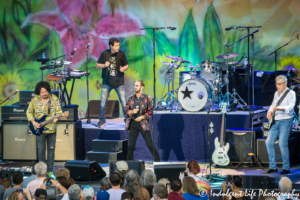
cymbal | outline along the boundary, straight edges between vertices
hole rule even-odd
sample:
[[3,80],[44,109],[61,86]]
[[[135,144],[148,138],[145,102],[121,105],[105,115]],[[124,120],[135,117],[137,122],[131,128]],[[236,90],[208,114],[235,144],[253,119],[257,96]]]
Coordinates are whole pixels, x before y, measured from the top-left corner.
[[290,70],[294,71],[298,71],[300,70],[289,66],[287,67],[281,67],[285,70]]
[[220,55],[215,58],[220,59],[227,59],[234,58],[238,56],[239,56],[239,54],[231,53],[228,54]]
[[188,63],[192,63],[190,62],[185,60],[178,56],[179,57],[170,56],[166,56],[166,57],[179,62]]
[[300,82],[300,78],[296,77],[292,78],[291,79],[295,81]]
[[200,66],[194,67],[196,66],[185,66],[183,67],[187,67],[191,69],[200,68]]
[[161,62],[164,64],[170,66],[176,66],[174,67],[178,68],[178,65],[174,63],[165,62]]

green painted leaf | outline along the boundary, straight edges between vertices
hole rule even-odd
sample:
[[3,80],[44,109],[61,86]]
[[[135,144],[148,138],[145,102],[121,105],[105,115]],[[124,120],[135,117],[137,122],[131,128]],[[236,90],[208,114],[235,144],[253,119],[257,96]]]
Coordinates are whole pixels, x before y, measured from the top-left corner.
[[203,33],[204,41],[205,46],[206,60],[210,59],[211,60],[215,60],[215,57],[226,53],[224,49],[223,43],[224,43],[223,33],[220,22],[219,18],[214,8],[213,4],[211,4],[208,9],[205,16],[204,21]]
[[57,32],[53,29],[50,35],[49,48],[49,52],[48,57],[50,58],[54,58],[60,56],[64,54],[63,49],[62,47],[60,38]]

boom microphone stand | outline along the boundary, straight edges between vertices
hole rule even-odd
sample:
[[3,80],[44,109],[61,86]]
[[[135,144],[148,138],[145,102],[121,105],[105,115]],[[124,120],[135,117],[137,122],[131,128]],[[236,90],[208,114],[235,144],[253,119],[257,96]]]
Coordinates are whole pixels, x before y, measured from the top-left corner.
[[176,27],[153,27],[151,28],[142,28],[139,30],[144,30],[148,29],[152,30],[153,35],[152,39],[153,47],[153,76],[154,80],[153,87],[154,96],[153,101],[154,99],[153,104],[153,111],[156,106],[156,88],[155,86],[156,82],[155,67],[156,69],[155,64],[155,31],[161,29],[165,29],[176,30]]

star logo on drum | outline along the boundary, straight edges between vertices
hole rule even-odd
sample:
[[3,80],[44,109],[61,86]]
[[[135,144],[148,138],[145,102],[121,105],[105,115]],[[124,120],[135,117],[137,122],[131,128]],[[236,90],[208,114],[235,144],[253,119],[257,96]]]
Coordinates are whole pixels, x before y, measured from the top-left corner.
[[188,87],[186,87],[185,91],[181,91],[184,95],[183,99],[186,99],[184,98],[189,97],[191,100],[191,98],[190,94],[194,91],[190,91],[189,92]]

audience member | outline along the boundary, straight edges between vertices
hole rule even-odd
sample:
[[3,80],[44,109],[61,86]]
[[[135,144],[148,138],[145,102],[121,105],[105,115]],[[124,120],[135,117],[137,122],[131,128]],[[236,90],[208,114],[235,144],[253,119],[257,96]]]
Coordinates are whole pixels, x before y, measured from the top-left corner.
[[108,192],[104,190],[100,190],[97,194],[97,199],[95,200],[109,200],[110,198],[110,196]]
[[[242,178],[239,176],[232,176],[232,181],[230,181],[230,185],[232,193],[232,196],[226,195],[222,196],[222,200],[227,200],[233,198],[240,198],[245,196],[245,192],[241,190],[242,184],[243,186]],[[226,192],[227,190],[227,186],[226,182],[223,182],[222,187],[223,192]]]
[[18,191],[18,190],[11,193],[6,200],[24,200],[24,194],[28,200],[32,200],[31,194],[30,193],[27,189],[23,189],[23,194],[22,191]]
[[35,195],[35,200],[46,200],[47,198],[47,193],[45,189],[38,188],[35,192],[34,197]]
[[[204,191],[205,189],[206,194],[210,194],[211,187],[210,186],[209,181],[201,177],[197,176],[198,173],[200,173],[200,167],[196,160],[190,160],[188,164],[187,163],[186,172],[187,172],[188,176],[192,177],[196,181],[197,187],[199,191]],[[180,173],[180,178],[182,181],[184,177],[184,173]]]
[[124,185],[124,179],[126,175],[129,170],[128,165],[126,161],[119,161],[117,162],[116,163],[116,167],[115,172],[119,173],[120,176],[122,180],[121,185],[122,188]]
[[168,192],[166,186],[160,183],[156,183],[153,188],[153,196],[154,200],[158,200],[167,199],[168,195]]
[[0,185],[0,200],[4,199],[3,198],[3,195],[6,190],[5,186],[4,185]]
[[69,178],[62,176],[57,177],[56,175],[56,180],[64,187],[67,189],[74,184],[75,184],[74,180],[71,178]]
[[37,178],[34,180],[28,183],[27,187],[25,188],[29,190],[32,196],[34,196],[35,191],[42,186],[43,182],[46,177],[47,170],[47,166],[44,162],[40,161],[34,167],[35,173],[36,171]]
[[277,200],[293,199],[296,200],[298,199],[294,196],[290,194],[290,192],[292,188],[292,181],[287,177],[281,177],[280,182],[279,180],[278,187],[280,192],[280,196],[277,197]]
[[4,186],[6,190],[11,188],[11,181],[6,178],[3,178],[0,184],[1,185],[3,185]]
[[70,198],[66,199],[65,196],[61,199],[64,200],[80,200],[81,198],[84,199],[84,195],[81,190],[80,186],[76,184],[72,185],[68,190],[68,197]]
[[165,178],[162,178],[157,182],[160,183],[166,186],[166,185],[171,183],[170,182],[169,180]]
[[94,198],[94,191],[93,187],[92,187],[88,185],[84,187],[83,191],[84,197],[85,195],[85,200],[89,200]]
[[126,174],[125,179],[124,188],[127,192],[131,192],[133,194],[134,198],[134,199],[145,200],[150,200],[151,198],[148,191],[144,188],[143,188],[141,184],[139,175],[138,174],[135,170],[131,170]]
[[152,199],[153,195],[153,193],[152,193],[154,185],[155,184],[157,180],[156,181],[156,176],[153,171],[154,170],[150,170],[148,169],[143,171],[140,177],[142,185],[145,189],[147,189]]
[[184,193],[182,197],[187,200],[208,200],[208,196],[207,194],[201,195],[200,194],[199,190],[198,190],[196,182],[193,177],[188,177],[190,176],[186,177],[185,177],[182,182],[182,187],[183,193]]
[[[67,189],[61,184],[56,180],[52,179],[50,180],[51,184],[50,186],[56,188],[63,196],[62,198],[57,196],[57,200],[60,199],[69,200],[68,191],[68,189]],[[45,183],[42,185],[45,186]]]
[[110,178],[106,177],[102,179],[100,183],[100,190],[105,190],[106,191],[111,188],[112,188],[110,182],[109,183],[109,179]]
[[57,170],[55,174],[56,178],[59,177],[63,177],[70,178],[70,173],[69,169],[65,168],[61,168]]
[[117,198],[117,200],[121,199],[121,195],[125,192],[126,192],[126,191],[120,188],[120,185],[122,181],[120,175],[118,173],[114,172],[110,175],[110,178],[109,178],[112,188],[107,190],[108,194],[109,192],[110,198],[108,199],[112,200],[116,200]]
[[56,193],[56,189],[52,187],[48,186],[47,188],[46,186],[47,200],[56,200],[56,195],[57,197]]
[[37,177],[36,173],[35,172],[34,168],[37,163],[34,163],[31,170],[31,176],[30,176],[26,178],[24,177],[22,185],[22,188],[26,188],[29,182],[30,182],[36,179]]
[[121,197],[121,200],[134,200],[133,194],[130,192],[124,192]]
[[170,200],[184,200],[179,194],[180,190],[181,192],[182,185],[181,180],[178,178],[173,178],[170,183],[170,188],[171,190],[169,194],[168,195],[167,199]]
[[14,187],[9,189],[4,192],[3,196],[3,200],[7,200],[5,199],[13,192],[18,190],[22,190],[21,183],[22,185],[23,179],[23,173],[19,171],[15,172],[14,172],[12,176],[12,180],[14,184]]

